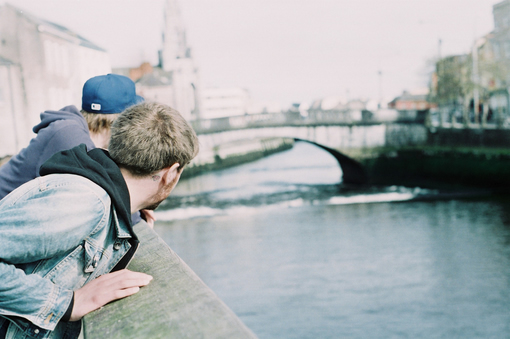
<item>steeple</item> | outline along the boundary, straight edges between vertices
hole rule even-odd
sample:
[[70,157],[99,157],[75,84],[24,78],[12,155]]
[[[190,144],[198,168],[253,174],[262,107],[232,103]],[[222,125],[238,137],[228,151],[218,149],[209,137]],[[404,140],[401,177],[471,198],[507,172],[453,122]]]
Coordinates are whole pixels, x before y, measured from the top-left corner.
[[176,59],[190,58],[190,51],[186,42],[185,30],[177,0],[166,0],[165,7],[165,15],[164,19],[165,25],[163,33],[163,47],[161,53],[161,67],[166,71],[173,70],[176,66]]

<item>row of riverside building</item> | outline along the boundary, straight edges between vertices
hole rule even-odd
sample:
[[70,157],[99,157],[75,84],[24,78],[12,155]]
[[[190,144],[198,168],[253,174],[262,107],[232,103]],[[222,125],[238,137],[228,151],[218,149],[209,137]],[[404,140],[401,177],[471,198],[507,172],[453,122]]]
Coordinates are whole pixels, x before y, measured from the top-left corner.
[[510,0],[504,0],[493,5],[494,30],[474,40],[470,53],[459,55],[440,56],[441,46],[441,41],[439,41],[439,54],[431,78],[428,99],[438,109],[434,110],[436,123],[445,126],[477,124],[485,125],[490,124],[500,127],[507,126],[509,122],[510,102],[509,98],[510,82]]

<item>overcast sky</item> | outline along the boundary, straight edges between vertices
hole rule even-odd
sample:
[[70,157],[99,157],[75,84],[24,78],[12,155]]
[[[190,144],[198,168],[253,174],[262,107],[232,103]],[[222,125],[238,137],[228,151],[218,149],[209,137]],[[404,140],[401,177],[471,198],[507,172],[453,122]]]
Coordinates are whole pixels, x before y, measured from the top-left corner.
[[[392,98],[404,91],[427,87],[428,63],[439,55],[438,40],[441,39],[441,55],[468,53],[475,38],[489,33],[493,28],[492,6],[500,0],[180,0],[181,11],[187,31],[188,42],[200,71],[203,87],[242,87],[248,89],[255,100],[279,102],[284,105],[337,95],[352,98]],[[107,50],[110,54],[113,67],[137,67],[143,60],[157,64],[157,52],[161,47],[164,0],[2,0],[38,16],[65,26]]]

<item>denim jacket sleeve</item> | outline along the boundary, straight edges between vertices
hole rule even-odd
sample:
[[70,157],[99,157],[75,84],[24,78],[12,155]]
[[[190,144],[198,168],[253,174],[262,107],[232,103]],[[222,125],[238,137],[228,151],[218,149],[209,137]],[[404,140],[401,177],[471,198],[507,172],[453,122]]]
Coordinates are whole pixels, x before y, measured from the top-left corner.
[[0,314],[11,319],[19,319],[24,322],[28,321],[42,330],[35,329],[35,333],[47,330],[53,330],[66,311],[72,299],[74,289],[51,277],[51,272],[37,270],[47,261],[55,262],[54,270],[74,252],[81,248],[85,239],[109,222],[110,199],[103,189],[84,178],[74,175],[60,174],[37,178],[23,185],[0,201]]

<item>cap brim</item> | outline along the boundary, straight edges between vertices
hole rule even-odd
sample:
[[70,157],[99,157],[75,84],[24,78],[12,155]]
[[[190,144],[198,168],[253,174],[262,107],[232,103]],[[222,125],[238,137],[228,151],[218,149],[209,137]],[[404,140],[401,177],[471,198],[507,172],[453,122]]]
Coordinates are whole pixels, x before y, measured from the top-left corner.
[[146,100],[142,97],[138,95],[136,95],[135,102],[135,104],[138,104],[145,101]]

